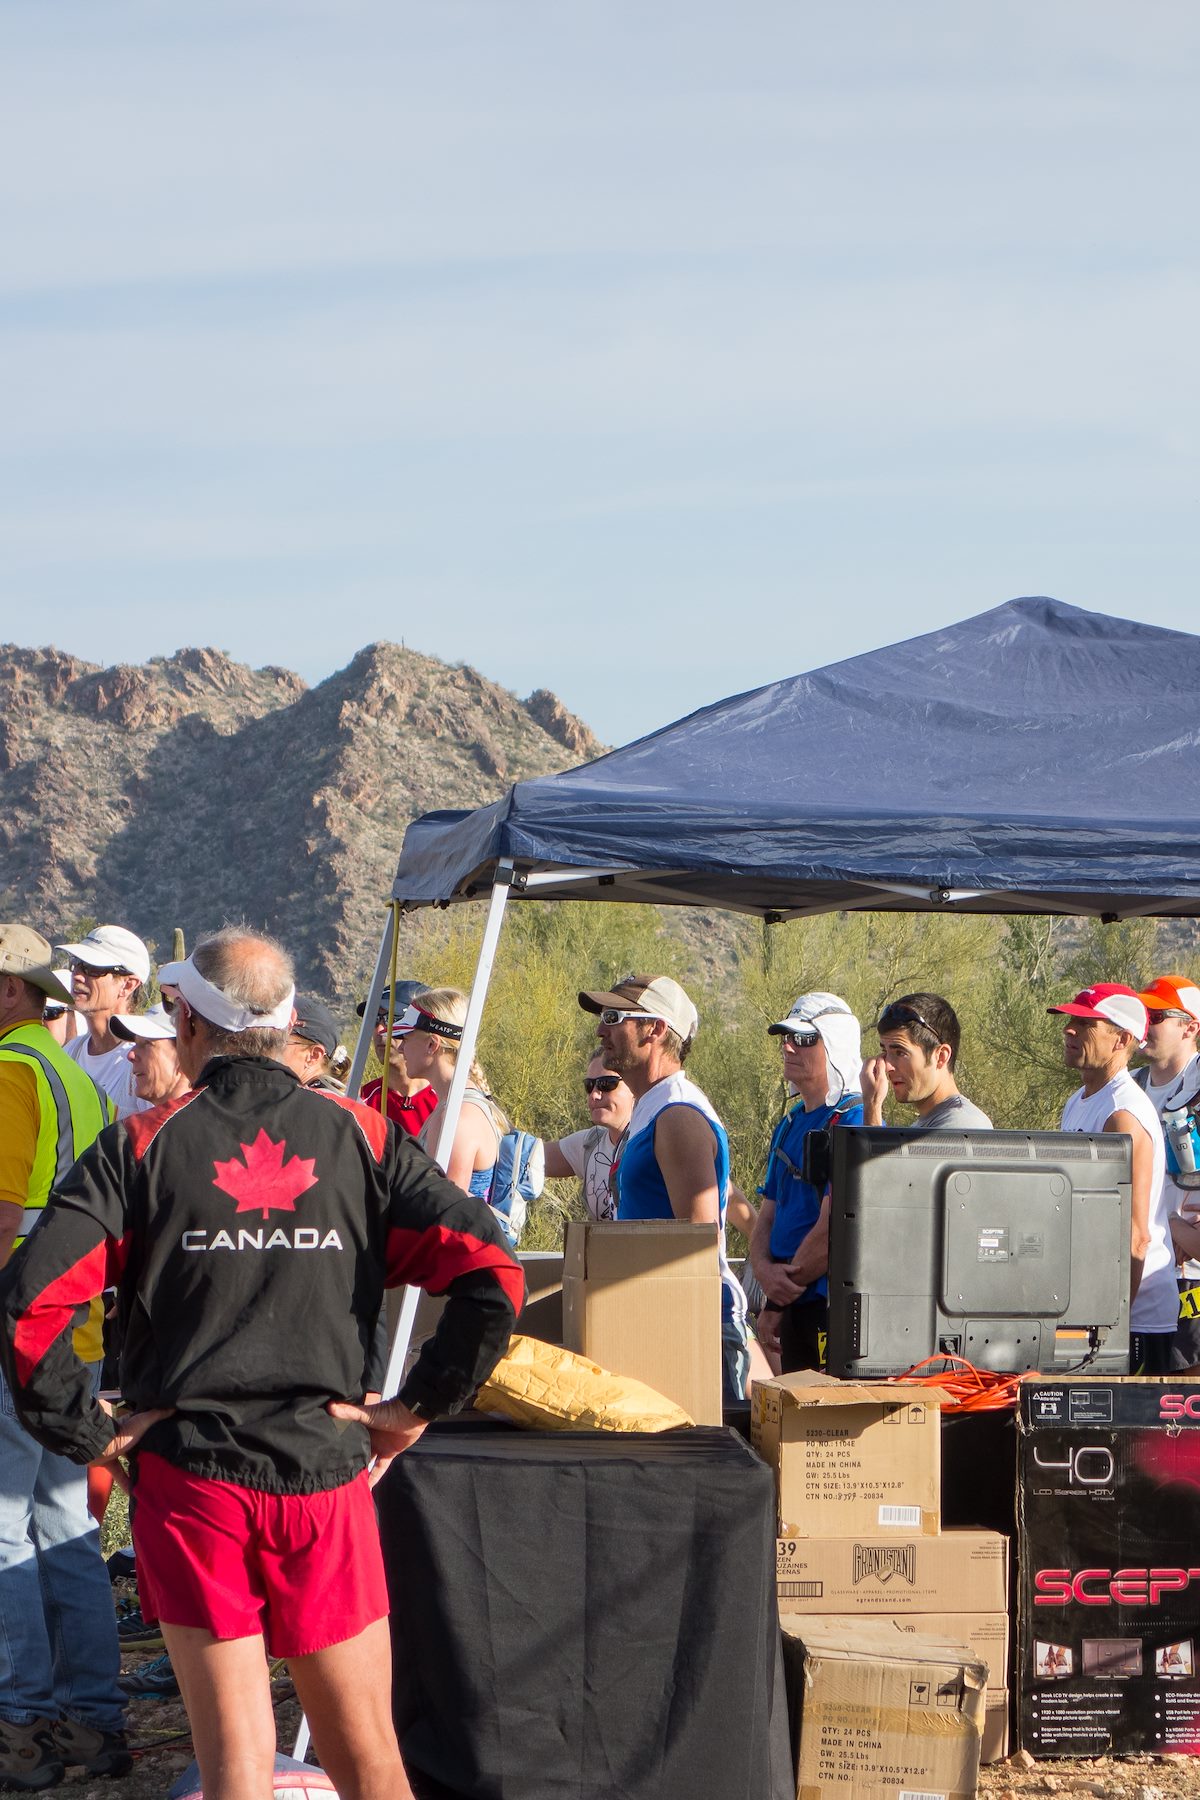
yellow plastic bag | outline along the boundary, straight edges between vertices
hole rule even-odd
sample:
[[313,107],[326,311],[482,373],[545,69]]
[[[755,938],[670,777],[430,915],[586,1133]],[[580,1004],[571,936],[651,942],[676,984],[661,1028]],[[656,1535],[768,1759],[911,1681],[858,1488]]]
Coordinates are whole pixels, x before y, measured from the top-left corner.
[[681,1407],[638,1380],[611,1374],[580,1355],[526,1336],[513,1336],[507,1353],[475,1396],[475,1409],[499,1413],[530,1429],[572,1431],[657,1432],[695,1424]]

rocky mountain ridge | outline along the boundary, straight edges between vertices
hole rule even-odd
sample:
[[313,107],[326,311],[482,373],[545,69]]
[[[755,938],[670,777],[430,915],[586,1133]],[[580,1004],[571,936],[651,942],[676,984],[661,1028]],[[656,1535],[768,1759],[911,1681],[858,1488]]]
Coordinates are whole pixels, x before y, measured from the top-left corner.
[[294,953],[302,983],[327,997],[346,997],[366,984],[405,827],[413,817],[434,808],[486,805],[514,781],[568,767],[601,753],[592,732],[544,688],[521,700],[467,666],[452,666],[393,644],[376,642],[312,689],[286,668],[251,669],[210,648],[187,649],[140,664],[103,668],[53,649],[0,648],[0,917],[26,919],[54,938],[85,916],[128,924],[153,945],[169,949],[172,928],[182,926],[189,941],[226,919],[241,919],[279,935]]

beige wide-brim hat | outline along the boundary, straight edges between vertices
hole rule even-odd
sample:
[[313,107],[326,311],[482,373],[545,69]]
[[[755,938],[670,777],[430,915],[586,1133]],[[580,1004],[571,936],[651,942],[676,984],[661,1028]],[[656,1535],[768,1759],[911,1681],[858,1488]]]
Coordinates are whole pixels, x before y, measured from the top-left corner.
[[30,927],[18,924],[2,924],[0,928],[0,973],[11,974],[36,987],[49,997],[69,1007],[73,1005],[73,995],[51,966],[53,953],[49,941]]

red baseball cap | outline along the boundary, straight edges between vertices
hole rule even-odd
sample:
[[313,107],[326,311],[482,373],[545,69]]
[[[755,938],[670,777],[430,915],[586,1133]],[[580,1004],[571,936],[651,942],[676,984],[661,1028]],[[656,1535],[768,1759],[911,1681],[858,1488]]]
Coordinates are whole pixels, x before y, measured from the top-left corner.
[[1050,1013],[1062,1013],[1082,1018],[1105,1020],[1123,1031],[1129,1032],[1140,1042],[1144,1041],[1148,1027],[1147,1008],[1143,998],[1131,987],[1121,984],[1099,983],[1080,991],[1073,1001],[1046,1009]]
[[1183,1013],[1200,1022],[1200,988],[1186,977],[1178,975],[1168,975],[1157,978],[1139,996],[1149,1010],[1158,1010]]

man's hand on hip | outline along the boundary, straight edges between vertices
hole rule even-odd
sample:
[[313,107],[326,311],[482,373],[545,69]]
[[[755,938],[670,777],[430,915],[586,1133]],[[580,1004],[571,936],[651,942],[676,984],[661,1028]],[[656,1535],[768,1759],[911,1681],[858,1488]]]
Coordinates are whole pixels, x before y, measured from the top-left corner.
[[411,1447],[426,1429],[427,1421],[415,1416],[398,1398],[369,1405],[336,1401],[327,1402],[327,1411],[336,1419],[362,1424],[367,1427],[375,1460],[369,1476],[372,1488],[381,1479],[396,1456]]

